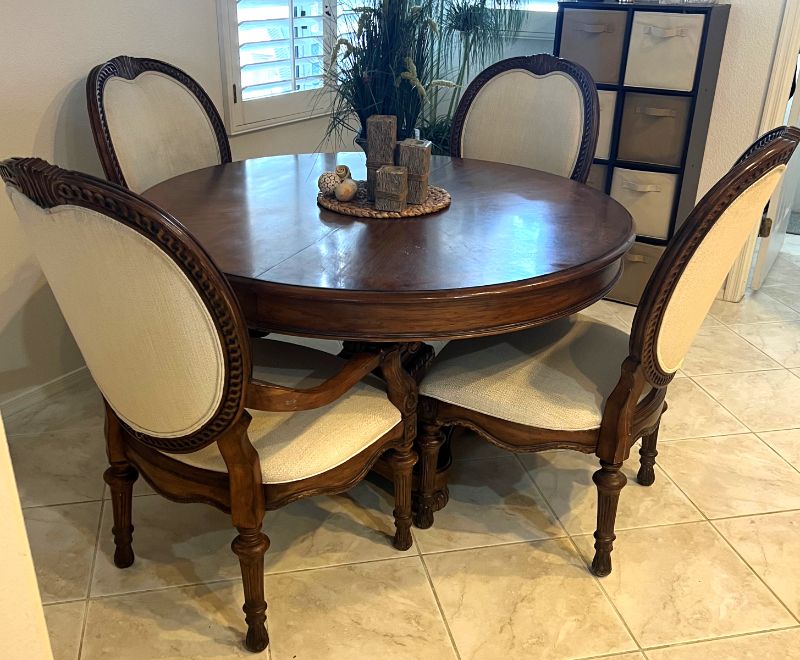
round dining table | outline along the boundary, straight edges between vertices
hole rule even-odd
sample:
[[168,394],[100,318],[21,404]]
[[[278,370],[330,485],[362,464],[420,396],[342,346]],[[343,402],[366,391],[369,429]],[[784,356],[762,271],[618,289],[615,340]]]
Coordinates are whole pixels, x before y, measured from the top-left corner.
[[447,209],[427,216],[379,219],[350,217],[317,206],[317,178],[340,163],[349,166],[355,179],[365,179],[366,166],[363,152],[333,154],[306,154],[266,157],[223,164],[182,174],[148,189],[143,195],[170,213],[188,228],[231,282],[250,327],[269,332],[361,342],[421,342],[499,334],[539,325],[581,310],[604,296],[621,276],[623,257],[635,240],[632,218],[625,208],[604,193],[565,178],[530,169],[484,161],[436,156],[431,158],[430,183],[448,190],[453,200]]
[[[604,296],[621,276],[624,256],[635,240],[632,218],[623,206],[605,194],[565,178],[530,169],[484,161],[433,156],[429,183],[447,189],[452,199],[449,208],[427,216],[381,219],[350,217],[317,206],[317,180],[322,173],[347,164],[356,180],[366,178],[365,154],[348,152],[335,154],[306,154],[266,157],[223,164],[185,173],[156,185],[142,194],[181,221],[211,256],[231,283],[251,330],[344,341],[343,356],[373,348],[375,343],[400,343],[405,369],[419,381],[435,354],[428,342],[500,334],[540,325],[584,309]],[[439,511],[448,501],[447,478],[451,461],[449,438],[439,452],[433,508]],[[380,460],[373,468],[384,477],[392,477],[389,463]]]

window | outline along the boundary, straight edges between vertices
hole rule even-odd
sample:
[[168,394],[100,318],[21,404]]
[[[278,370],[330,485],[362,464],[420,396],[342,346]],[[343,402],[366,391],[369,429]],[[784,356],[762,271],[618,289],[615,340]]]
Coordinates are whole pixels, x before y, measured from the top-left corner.
[[229,133],[234,134],[299,120],[327,113],[328,105],[322,90],[326,53],[330,53],[336,21],[335,0],[218,0],[221,51],[225,86],[225,116]]
[[558,8],[558,0],[520,0],[517,8],[530,11],[547,12],[557,12]]
[[[328,93],[322,89],[328,54],[332,52],[337,29],[346,37],[354,22],[354,7],[360,6],[358,0],[217,0],[224,88],[224,113],[228,131],[232,135],[327,114],[330,107]],[[518,7],[529,12],[518,39],[540,39],[544,45],[525,44],[524,53],[549,50],[552,44],[557,0],[520,0]],[[509,48],[506,56],[520,54]]]

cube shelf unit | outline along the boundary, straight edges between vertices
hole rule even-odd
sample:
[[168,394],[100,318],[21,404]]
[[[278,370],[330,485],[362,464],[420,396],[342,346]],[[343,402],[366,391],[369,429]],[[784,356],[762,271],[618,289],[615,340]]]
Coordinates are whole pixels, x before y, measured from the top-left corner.
[[654,2],[619,3],[615,1],[565,0],[559,2],[554,54],[585,66],[596,80],[600,98],[600,131],[596,153],[588,183],[620,201],[633,214],[638,240],[627,257],[624,274],[608,297],[637,304],[648,279],[670,239],[695,206],[701,169],[730,8],[727,4],[661,4]]

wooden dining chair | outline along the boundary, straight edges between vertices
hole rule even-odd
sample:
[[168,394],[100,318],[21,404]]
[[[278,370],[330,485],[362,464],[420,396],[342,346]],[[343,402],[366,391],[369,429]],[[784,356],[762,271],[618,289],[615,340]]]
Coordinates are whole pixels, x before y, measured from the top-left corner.
[[95,144],[106,176],[109,180],[139,193],[160,182],[186,172],[231,161],[231,150],[222,120],[211,99],[199,84],[185,72],[163,61],[122,55],[94,67],[88,76],[86,86],[88,111]]
[[[204,502],[229,513],[238,532],[231,547],[240,560],[245,594],[246,648],[258,652],[268,645],[263,581],[264,555],[270,542],[262,530],[263,513],[310,495],[342,492],[359,482],[382,454],[388,452],[395,486],[395,547],[404,551],[411,546],[411,478],[416,456],[412,446],[416,428],[416,385],[402,368],[397,349],[355,354],[348,360],[308,348],[269,340],[250,340],[236,299],[228,283],[207,254],[177,220],[144,199],[116,185],[83,174],[62,170],[39,159],[12,159],[0,163],[0,174],[60,307],[106,403],[106,441],[110,466],[103,476],[110,487],[114,516],[115,565],[124,569],[133,563],[132,487],[139,473],[160,494],[179,502]],[[370,375],[377,368],[384,380]]]
[[451,156],[498,162],[541,170],[585,183],[595,154],[599,128],[599,103],[596,85],[588,71],[578,64],[547,54],[508,58],[489,66],[472,81],[462,97],[453,119],[450,142]]
[[433,486],[443,427],[466,427],[495,445],[513,452],[533,452],[551,449],[570,449],[598,455],[601,468],[592,476],[599,493],[592,572],[601,577],[610,573],[617,502],[627,479],[620,469],[637,439],[642,438],[638,483],[647,486],[653,484],[657,437],[667,390],[732,265],[759,222],[764,209],[800,139],[799,129],[782,127],[764,135],[704,197],[677,232],[649,280],[629,334],[583,313],[538,328],[496,337],[451,342],[436,359],[420,387],[420,412],[421,496],[414,522],[422,529],[433,523]]

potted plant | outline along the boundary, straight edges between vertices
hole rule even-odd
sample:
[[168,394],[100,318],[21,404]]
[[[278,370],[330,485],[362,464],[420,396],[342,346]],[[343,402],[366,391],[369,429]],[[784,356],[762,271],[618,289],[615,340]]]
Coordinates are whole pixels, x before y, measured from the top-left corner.
[[501,59],[505,45],[519,33],[524,13],[518,9],[519,0],[436,0],[433,8],[435,20],[440,27],[441,37],[437,42],[431,57],[434,77],[446,75],[454,78],[456,88],[450,93],[449,100],[441,97],[438,89],[434,89],[425,115],[420,123],[426,138],[433,141],[435,152],[449,154],[449,143],[452,118],[463,90],[470,81],[472,72],[480,70],[494,61]]
[[433,0],[414,2],[407,0],[367,0],[367,4],[344,14],[345,31],[335,44],[331,57],[325,86],[333,92],[333,103],[327,135],[338,135],[350,130],[358,133],[357,143],[363,144],[366,119],[375,114],[397,116],[398,139],[412,137],[424,105],[432,88],[455,85],[449,81],[433,79],[431,57],[438,34],[437,24],[432,18]]

